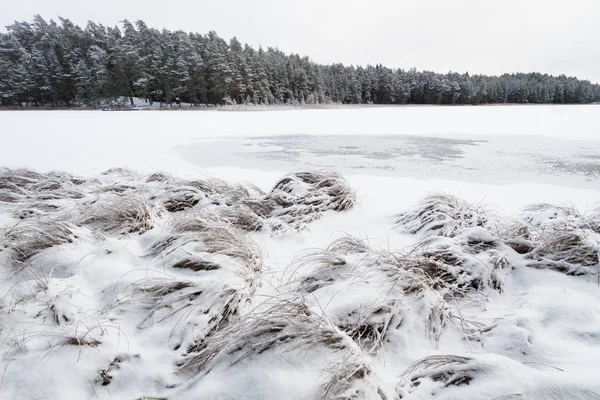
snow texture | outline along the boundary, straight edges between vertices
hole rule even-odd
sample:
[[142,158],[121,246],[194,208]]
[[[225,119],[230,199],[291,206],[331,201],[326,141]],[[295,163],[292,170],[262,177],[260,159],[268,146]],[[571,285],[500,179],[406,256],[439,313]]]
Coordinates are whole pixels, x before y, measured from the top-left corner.
[[[1,332],[4,373],[2,392],[9,398],[36,396],[50,398],[129,397],[194,398],[208,394],[210,398],[281,398],[295,376],[305,376],[303,388],[287,398],[347,399],[419,398],[434,395],[444,398],[461,398],[475,395],[504,396],[503,385],[514,385],[522,396],[537,398],[551,392],[584,397],[600,388],[573,386],[570,380],[556,382],[556,372],[564,372],[568,361],[556,362],[535,346],[533,325],[559,324],[552,315],[572,306],[569,302],[558,309],[543,305],[535,323],[532,315],[484,317],[491,299],[507,302],[505,284],[517,273],[528,275],[530,267],[550,269],[595,279],[598,275],[597,247],[570,243],[552,244],[566,232],[591,239],[600,223],[597,213],[582,215],[574,209],[546,204],[527,207],[518,221],[522,229],[506,231],[498,227],[508,223],[482,205],[475,206],[449,195],[431,194],[394,222],[413,236],[414,243],[398,251],[373,246],[368,240],[340,234],[324,249],[304,250],[283,270],[269,269],[260,246],[250,235],[279,237],[284,226],[288,239],[330,213],[350,212],[355,204],[354,192],[339,175],[322,172],[299,172],[278,180],[270,192],[214,179],[187,181],[165,174],[142,175],[126,169],[111,169],[93,179],[66,174],[4,169],[0,175],[1,185],[16,199],[0,203],[3,212]],[[572,314],[583,327],[574,326],[581,348],[596,348],[593,339],[598,310]],[[517,237],[530,244],[527,252],[519,252],[509,245]],[[69,385],[51,385],[42,394],[33,389],[63,378]],[[233,375],[237,383],[221,385]],[[589,285],[584,279],[570,285]],[[558,236],[547,239],[549,229]]]
[[[599,191],[574,185],[554,186],[525,182],[502,184],[383,175],[368,170],[342,175],[322,169],[279,171],[268,168],[245,170],[226,164],[201,171],[168,149],[185,144],[188,136],[210,145],[213,134],[234,135],[236,120],[249,124],[244,132],[282,133],[275,120],[290,118],[299,124],[290,131],[341,134],[344,128],[360,130],[360,118],[389,111],[370,110],[358,118],[341,110],[239,113],[163,113],[155,121],[152,113],[0,113],[0,119],[16,133],[0,132],[4,145],[0,150],[8,168],[0,170],[0,399],[23,399],[403,399],[600,399],[599,368],[600,348]],[[495,114],[489,108],[457,112],[497,115],[549,115],[541,108],[505,108]],[[594,149],[590,125],[573,125],[572,132]],[[340,112],[358,125],[319,127],[319,121],[336,121]],[[159,121],[146,139],[131,126]],[[521,129],[504,120],[504,127],[523,133],[536,124],[528,118]],[[370,133],[402,133],[396,124],[386,132],[378,120]],[[196,136],[184,121],[206,118]],[[431,117],[419,129],[423,136],[436,131]],[[49,132],[33,132],[32,127],[56,119]],[[100,121],[89,125],[86,139],[78,120],[89,122],[92,114]],[[588,111],[566,107],[558,119]],[[175,132],[168,147],[159,138],[170,128]],[[501,128],[492,125],[487,132],[500,134]],[[96,157],[86,149],[97,142]],[[475,121],[462,124],[466,133]],[[550,133],[560,140],[558,128]]]

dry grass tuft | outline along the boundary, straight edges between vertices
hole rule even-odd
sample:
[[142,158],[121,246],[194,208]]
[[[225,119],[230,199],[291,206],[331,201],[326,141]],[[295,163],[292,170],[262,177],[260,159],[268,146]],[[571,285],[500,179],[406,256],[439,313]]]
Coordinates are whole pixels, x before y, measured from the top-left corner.
[[326,319],[313,313],[304,299],[300,297],[296,299],[275,301],[266,303],[236,322],[227,325],[196,349],[197,353],[187,359],[182,369],[191,371],[195,374],[202,373],[208,373],[216,363],[221,362],[233,365],[251,356],[268,351],[279,351],[284,352],[301,348],[305,349],[317,346],[322,346],[335,351],[351,348],[353,343]]
[[599,208],[593,208],[584,215],[572,205],[560,206],[544,203],[530,206],[523,210],[523,219],[530,232],[530,241],[532,249],[525,254],[527,265],[536,268],[547,268],[571,275],[583,275],[598,272],[600,244],[596,235],[600,229]]
[[230,226],[224,226],[214,226],[210,231],[199,233],[199,238],[202,244],[201,249],[208,253],[225,255],[239,261],[250,270],[259,272],[262,268],[262,254],[259,246],[251,239],[242,232]]
[[[487,237],[480,232],[470,230],[453,239],[441,237],[431,237],[411,248],[398,252],[370,249],[363,241],[347,236],[333,241],[327,250],[311,250],[295,259],[286,273],[293,288],[305,293],[313,293],[320,289],[319,298],[329,292],[336,296],[340,290],[347,290],[355,285],[376,284],[378,296],[365,303],[357,303],[355,308],[345,309],[342,313],[328,315],[332,322],[350,337],[366,354],[376,354],[390,339],[390,333],[403,329],[423,329],[437,343],[447,324],[453,324],[467,340],[478,339],[482,325],[464,319],[455,298],[467,298],[475,303],[485,289],[501,290],[506,274],[512,269],[501,252],[492,247],[488,248]],[[463,249],[469,241],[476,239],[471,254]],[[419,315],[416,320],[411,310],[418,303]],[[490,244],[502,246],[502,240],[495,240]],[[447,305],[446,298],[455,302],[455,306]],[[327,288],[337,284],[334,289]]]
[[191,242],[198,241],[194,234],[185,233],[187,234],[173,234],[165,236],[157,240],[151,244],[145,252],[144,256],[153,258],[166,256],[170,254],[179,248]]
[[51,213],[52,212],[59,211],[62,207],[52,202],[42,201],[36,201],[28,204],[33,209],[38,210],[43,212],[47,212]]
[[101,173],[101,175],[107,176],[108,175],[113,175],[125,177],[132,177],[136,175],[134,171],[128,168],[117,167],[115,168],[111,168]]
[[229,223],[233,226],[242,230],[251,232],[256,231],[260,231],[263,227],[264,223],[262,218],[253,212],[252,209],[245,205],[241,204],[237,204],[231,207],[225,208],[219,211],[219,217]]
[[566,221],[573,221],[582,217],[579,210],[573,204],[565,205],[558,205],[547,203],[538,203],[540,204],[535,204],[525,207],[523,211],[527,214],[524,219],[530,225],[536,226],[548,222],[557,221],[562,224]]
[[[138,324],[138,328],[143,328],[154,323],[161,322],[181,312],[194,306],[194,302],[203,294],[203,290],[196,287],[193,283],[184,281],[165,279],[146,279],[133,285],[133,297],[144,295],[145,299],[144,304],[150,309],[145,316]],[[159,311],[164,309],[169,309],[169,313],[158,321],[151,320]],[[173,329],[177,327],[179,323],[176,323]],[[147,321],[152,321],[148,325]]]
[[416,205],[415,210],[400,214],[395,222],[402,230],[412,234],[420,233],[426,236],[439,236],[452,237],[463,229],[474,227],[492,227],[496,224],[495,220],[496,216],[486,207],[481,205],[472,205],[452,195],[441,193],[434,193],[427,196]]
[[586,228],[592,231],[597,234],[600,234],[600,203],[595,205],[582,216],[582,228]]
[[222,267],[218,264],[213,262],[202,260],[198,260],[184,259],[174,264],[172,268],[181,269],[188,269],[194,271],[208,271],[217,270]]
[[135,195],[139,191],[139,187],[132,184],[122,183],[116,182],[118,183],[114,183],[100,187],[98,191],[101,193],[106,193],[124,195]]
[[[350,272],[348,263],[344,257],[332,251],[317,249],[303,251],[301,255],[297,256],[287,269],[286,275],[291,276],[293,280],[298,282],[298,289],[302,292],[311,293],[325,286],[327,286],[341,279]],[[309,273],[300,273],[300,271],[309,267]]]
[[89,340],[84,338],[70,337],[66,339],[65,339],[63,343],[65,345],[77,346],[81,346],[98,347],[101,343],[99,340],[95,339],[91,339]]
[[583,232],[578,230],[569,232],[547,232],[539,242],[539,246],[525,256],[529,260],[528,265],[538,268],[548,268],[571,275],[583,275],[587,273],[591,273],[592,269],[599,266],[599,247],[592,244],[592,243]]
[[0,202],[9,203],[18,203],[22,200],[24,196],[11,191],[4,190],[0,189]]
[[[501,241],[486,241],[486,236],[476,235],[472,238],[469,229],[453,239],[435,236],[424,239],[413,246],[400,252],[380,252],[378,268],[382,269],[388,273],[390,277],[394,276],[405,292],[419,291],[426,287],[454,296],[464,296],[471,292],[480,292],[490,288],[501,292],[507,274],[512,270],[512,266],[504,255],[503,248],[494,246],[503,246]],[[472,239],[478,239],[471,243]]]
[[526,254],[532,251],[535,247],[533,240],[532,242],[533,234],[529,226],[519,221],[509,221],[507,220],[502,229],[497,232],[497,236],[503,240],[505,244],[511,248],[519,254]]
[[[250,304],[258,283],[257,274],[262,268],[262,257],[259,246],[242,231],[236,228],[213,213],[204,212],[188,216],[183,215],[171,220],[169,225],[173,233],[160,239],[150,246],[146,253],[147,257],[176,259],[174,268],[198,271],[214,271],[209,280],[190,285],[173,280],[153,281],[145,283],[142,292],[151,294],[159,300],[151,303],[151,310],[140,323],[141,327],[161,310],[168,309],[167,316],[161,318],[159,322],[181,312],[173,329],[174,330],[200,316],[203,322],[201,326],[196,326],[192,322],[194,342],[188,346],[188,352],[194,352],[221,329],[239,317],[241,308]],[[227,257],[220,261],[209,261],[201,253],[207,253]]]
[[204,194],[196,188],[188,186],[183,186],[170,189],[161,194],[160,197],[162,199],[164,207],[170,212],[176,212],[185,210],[193,207],[205,198]]
[[387,400],[387,397],[378,385],[374,376],[374,372],[369,362],[358,354],[351,353],[339,362],[331,365],[324,371],[327,375],[326,380],[315,397],[315,400],[340,400],[361,399],[365,398],[374,399]]
[[280,191],[297,198],[296,203],[315,206],[324,209],[331,209],[335,211],[346,211],[352,208],[356,201],[356,194],[349,186],[343,177],[336,173],[330,172],[298,172],[285,177],[276,183],[271,193]]
[[16,169],[14,170],[6,168],[0,168],[0,189],[18,193],[22,193],[30,186],[36,183],[38,179],[42,178],[43,175],[30,170],[22,169]]
[[165,183],[174,181],[175,180],[172,175],[169,174],[164,172],[157,172],[151,174],[146,177],[145,181],[146,183],[157,182]]
[[355,343],[368,354],[376,354],[383,346],[387,338],[390,331],[400,329],[403,318],[402,316],[403,304],[407,301],[406,296],[401,293],[389,294],[375,303],[350,312],[336,323],[337,327],[350,336]]
[[415,267],[420,268],[433,279],[444,282],[446,287],[454,294],[464,295],[468,290],[481,291],[490,288],[501,292],[506,275],[512,268],[503,252],[496,250],[492,245],[488,248],[484,247],[474,251],[472,247],[470,252],[464,251],[465,244],[458,245],[449,240],[440,238],[440,239],[428,239],[418,245],[414,257]]
[[[259,231],[267,224],[273,231],[293,229],[302,229],[309,223],[320,218],[323,212],[329,210],[344,211],[353,207],[356,199],[354,191],[349,187],[344,179],[337,174],[329,173],[298,173],[287,176],[278,182],[270,193],[265,194],[257,187],[250,185],[233,185],[221,180],[213,178],[186,182],[187,187],[204,194],[213,214],[217,215],[219,219],[245,231]],[[174,207],[169,204],[165,204],[166,208],[176,211],[191,207],[197,203],[197,199],[195,195],[184,196],[181,201],[174,201]],[[177,206],[181,203],[182,207]]]
[[[425,328],[437,342],[442,332],[448,316],[440,290],[450,293],[446,283],[430,276],[422,269],[424,264],[416,262],[414,253],[398,254],[370,249],[361,241],[347,236],[334,241],[328,250],[316,250],[308,251],[294,260],[286,274],[293,278],[288,280],[296,290],[306,293],[312,293],[335,284],[339,285],[331,292],[336,294],[339,288],[350,288],[354,285],[368,282],[377,285],[379,296],[368,303],[359,303],[352,309],[346,309],[343,313],[329,316],[333,323],[367,353],[377,353],[388,339],[389,332],[399,329],[409,312],[410,305],[415,301],[422,305],[423,316],[428,322]],[[346,253],[342,254],[329,250],[337,248]],[[435,300],[426,302],[425,297]],[[320,296],[327,292],[321,292]]]
[[142,199],[131,196],[101,196],[82,211],[83,216],[76,222],[80,225],[87,225],[102,232],[113,234],[144,233],[152,228],[151,214],[149,208]]
[[299,230],[309,223],[320,218],[324,211],[331,210],[340,212],[350,210],[356,204],[356,193],[341,176],[335,173],[315,172],[298,172],[287,176],[278,181],[271,192],[263,198],[267,203],[266,208],[274,207],[271,216],[275,219],[271,224],[273,230],[279,230],[288,227]]
[[195,329],[195,341],[187,348],[188,354],[200,352],[212,338],[216,334],[221,330],[238,320],[242,312],[242,308],[251,303],[255,288],[255,282],[249,282],[245,288],[240,289],[236,289],[226,286],[221,291],[210,291],[197,299],[198,304],[193,306],[190,313],[203,309],[203,313],[208,314],[209,318],[205,326],[201,330]]
[[262,191],[253,185],[231,184],[223,180],[215,178],[210,178],[203,180],[197,180],[188,182],[188,185],[197,188],[209,197],[213,201],[222,203],[228,206],[238,203],[247,198],[263,195]]
[[368,245],[365,240],[346,234],[331,242],[328,247],[327,250],[331,252],[340,254],[345,255],[363,253],[367,253],[370,249]]
[[188,288],[193,287],[192,283],[186,282],[176,281],[170,282],[166,282],[159,280],[152,280],[148,279],[144,284],[138,284],[137,290],[139,290],[143,292],[152,294],[158,298],[160,298],[175,292]]
[[221,222],[217,214],[209,212],[195,212],[193,213],[182,213],[173,215],[169,220],[167,225],[171,230],[172,233],[177,234],[185,233],[204,232],[212,228],[212,226]]
[[63,180],[59,178],[50,178],[42,180],[35,184],[31,185],[30,190],[37,192],[49,192],[58,190],[62,188],[64,184]]
[[1,237],[2,247],[7,248],[12,250],[14,260],[21,263],[27,261],[36,254],[45,249],[55,246],[72,242],[75,237],[71,226],[67,223],[50,221],[28,221],[16,225],[7,229]]
[[214,213],[205,212],[196,214],[193,218],[182,218],[171,221],[172,235],[159,242],[147,254],[153,256],[166,252],[170,252],[174,249],[190,242],[198,242],[198,250],[203,252],[228,256],[238,261],[250,271],[259,271],[262,267],[262,254],[259,246],[241,230]]
[[84,197],[84,193],[80,186],[86,181],[83,179],[77,178],[68,173],[55,171],[39,177],[36,182],[26,186],[30,196],[42,201],[68,199],[80,199]]
[[463,295],[472,290],[481,291],[489,287],[501,291],[506,274],[512,268],[505,254],[509,247],[520,253],[526,253],[532,251],[533,245],[529,240],[530,233],[528,228],[522,224],[510,221],[480,204],[472,205],[451,195],[440,193],[435,193],[427,196],[416,206],[415,210],[401,214],[396,222],[403,231],[413,234],[421,234],[427,237],[407,254],[400,256],[401,262],[410,269],[420,269],[429,277],[437,290],[444,286],[447,292],[453,295]]
[[[428,379],[440,383],[444,387],[453,386],[468,385],[482,369],[471,358],[453,355],[433,355],[418,360],[409,366],[403,373],[399,384],[395,390],[400,399],[410,395],[415,389],[419,387],[424,379]],[[431,394],[435,397],[435,392]]]
[[258,197],[252,198],[243,199],[240,204],[245,207],[249,208],[253,213],[261,218],[266,218],[270,217],[273,212],[278,206],[278,204],[272,200],[266,199],[263,197]]

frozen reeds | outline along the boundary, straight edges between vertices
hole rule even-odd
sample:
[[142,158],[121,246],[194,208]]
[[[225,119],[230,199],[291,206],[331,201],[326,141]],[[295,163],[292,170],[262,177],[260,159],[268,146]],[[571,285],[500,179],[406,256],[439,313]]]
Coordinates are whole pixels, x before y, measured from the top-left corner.
[[335,173],[313,172],[299,172],[285,177],[278,181],[270,193],[265,196],[265,200],[276,205],[270,215],[275,218],[271,226],[275,231],[290,226],[294,229],[301,229],[307,224],[321,217],[323,212],[329,210],[340,212],[350,210],[356,204],[356,194],[342,177]]
[[330,365],[321,373],[327,377],[325,381],[320,388],[314,400],[339,400],[360,399],[387,400],[388,398],[379,386],[373,369],[368,359],[361,354],[356,352],[352,352],[340,360]]
[[202,200],[205,199],[204,194],[196,188],[188,186],[181,186],[179,187],[171,188],[162,193],[160,197],[166,210],[173,213],[174,212],[182,211],[195,206]]
[[170,249],[193,241],[198,243],[197,251],[227,256],[238,261],[251,270],[258,271],[262,268],[262,256],[261,251],[257,244],[242,231],[225,219],[214,213],[204,212],[173,220],[170,224],[173,234],[164,240],[172,241],[172,244],[161,242],[155,244],[149,254],[155,256]]
[[544,235],[542,239],[538,241],[538,246],[525,256],[528,260],[528,265],[538,268],[548,268],[571,275],[583,275],[599,268],[599,256],[600,246],[596,244],[581,231],[577,230],[569,232],[549,232]]
[[125,196],[109,195],[107,196],[101,196],[91,203],[84,206],[81,212],[81,217],[76,221],[80,225],[85,225],[105,233],[114,234],[143,233],[152,228],[150,209],[141,198],[133,196]]
[[588,213],[582,214],[578,209],[571,205],[563,206],[544,203],[530,206],[523,210],[523,219],[531,232],[531,241],[534,246],[525,256],[528,265],[538,268],[548,268],[571,275],[582,275],[588,273],[597,272],[600,265],[599,255],[600,249],[600,239],[597,235],[600,224],[597,207],[591,209]]
[[[413,211],[400,214],[396,222],[404,231],[414,234],[419,233],[429,238],[422,242],[429,250],[418,252],[429,262],[423,263],[428,274],[443,281],[452,280],[456,289],[472,288],[478,290],[488,286],[501,290],[503,277],[509,268],[508,257],[508,247],[523,256],[527,265],[538,268],[549,268],[572,275],[580,275],[597,271],[599,263],[600,239],[596,236],[600,228],[600,214],[597,207],[583,214],[574,205],[556,205],[545,203],[530,205],[523,210],[521,220],[512,221],[499,215],[480,205],[472,205],[451,195],[433,194],[424,198]],[[450,239],[436,239],[435,236],[443,236]],[[487,273],[481,267],[488,268],[491,273]]]
[[27,221],[16,225],[5,230],[0,239],[3,248],[11,250],[13,259],[18,262],[23,263],[41,251],[51,247],[72,242],[75,237],[72,227],[68,223],[51,221]]
[[439,384],[442,387],[466,385],[481,371],[481,367],[471,358],[453,355],[433,355],[422,358],[416,361],[407,368],[402,375],[399,384],[396,389],[397,395],[401,398],[409,397],[412,392],[421,385],[424,379],[428,379]]
[[282,352],[319,346],[335,351],[345,349],[353,346],[351,341],[325,318],[314,313],[302,297],[287,299],[265,303],[244,317],[216,332],[211,338],[196,349],[197,353],[187,358],[184,368],[196,374],[201,373],[208,373],[215,363],[222,362],[232,365],[254,355],[269,351],[277,351]]
[[425,236],[439,235],[440,236],[451,237],[461,230],[466,228],[477,227],[490,227],[496,224],[495,220],[496,216],[488,207],[480,204],[471,204],[452,195],[443,193],[434,193],[427,196],[418,203],[412,211],[401,213],[397,218],[395,222],[402,230],[412,234],[421,234]]

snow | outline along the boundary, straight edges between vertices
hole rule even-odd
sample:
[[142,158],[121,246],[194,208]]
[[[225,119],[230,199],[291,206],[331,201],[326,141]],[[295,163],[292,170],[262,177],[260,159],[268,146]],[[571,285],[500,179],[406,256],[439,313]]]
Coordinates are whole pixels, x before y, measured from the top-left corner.
[[[573,217],[545,210],[536,214],[522,210],[530,204],[545,203],[576,207],[584,216],[600,199],[600,114],[597,106],[489,106],[481,107],[398,107],[240,112],[228,111],[146,111],[140,112],[56,111],[0,112],[0,161],[4,167],[26,167],[43,172],[56,170],[98,179],[84,184],[85,198],[51,200],[64,209],[60,218],[77,224],[91,201],[104,198],[97,189],[119,185],[147,188],[130,194],[160,202],[172,194],[157,183],[144,184],[147,174],[164,171],[185,179],[221,178],[229,182],[249,182],[268,192],[287,172],[328,167],[340,171],[357,193],[356,206],[347,212],[328,212],[299,232],[293,230],[275,234],[265,230],[248,234],[262,252],[262,270],[249,277],[240,273],[239,263],[226,256],[197,251],[191,243],[159,258],[147,257],[149,247],[171,234],[172,214],[152,208],[153,229],[141,234],[104,233],[104,241],[88,226],[73,227],[74,241],[45,249],[34,257],[33,269],[15,275],[7,250],[0,252],[0,346],[1,358],[0,399],[137,399],[149,396],[183,399],[313,399],[328,370],[347,354],[315,345],[252,354],[234,363],[238,355],[218,354],[209,371],[192,376],[178,371],[184,349],[207,325],[220,296],[204,298],[189,316],[169,316],[171,309],[151,309],[157,302],[139,294],[151,284],[180,281],[209,292],[228,285],[253,299],[242,312],[269,305],[275,295],[293,298],[291,268],[298,256],[326,248],[331,241],[346,234],[361,238],[372,248],[396,253],[422,238],[404,233],[394,225],[399,213],[413,210],[417,202],[432,192],[445,192],[473,204],[484,205],[502,217],[530,219],[533,225],[573,224]],[[552,270],[527,267],[522,256],[502,248],[513,268],[506,271],[502,292],[482,288],[482,297],[447,299],[433,291],[407,295],[397,306],[404,324],[376,356],[364,356],[373,372],[364,383],[364,398],[379,398],[373,384],[392,398],[442,398],[600,399],[599,368],[600,348],[600,295],[596,275],[570,276]],[[347,256],[357,276],[340,273],[332,284],[305,295],[311,310],[339,324],[352,322],[351,313],[394,298],[381,275],[360,265],[365,256]],[[444,386],[441,382],[422,378],[420,386],[412,386],[404,371],[421,357],[446,354],[471,358],[462,368],[475,372],[469,384]],[[437,310],[441,301],[465,319],[491,327],[475,340],[465,340],[465,332],[449,323],[435,342],[425,331],[427,310]],[[172,263],[185,257],[218,263],[221,270],[197,271],[172,268]],[[16,215],[26,207],[0,202],[0,232],[20,222]],[[489,232],[472,226],[462,236],[487,241]],[[99,345],[63,345],[64,338],[98,339]],[[481,254],[479,276],[484,277],[493,252]],[[113,167],[132,168],[134,174],[99,174]],[[304,277],[314,272],[315,265],[297,267],[296,276]],[[308,186],[296,185],[292,191],[297,197],[308,193]],[[102,369],[112,377],[108,386],[98,382]],[[196,210],[213,207],[203,194]],[[55,314],[69,323],[54,324]],[[390,143],[397,143],[397,150],[389,152]],[[173,307],[185,304],[178,298]]]
[[[509,183],[530,182],[573,187],[597,186],[598,166],[598,106],[584,106],[384,107],[312,110],[287,110],[244,112],[222,111],[168,111],[120,112],[81,111],[1,112],[0,117],[0,158],[5,166],[28,166],[37,170],[60,170],[94,174],[120,164],[145,172],[163,170],[179,175],[191,173],[197,175],[199,170],[216,167],[236,167],[284,172],[304,166],[336,168],[346,175],[367,174],[479,182]],[[344,138],[348,135],[360,135],[350,143]],[[25,150],[29,156],[23,159]]]

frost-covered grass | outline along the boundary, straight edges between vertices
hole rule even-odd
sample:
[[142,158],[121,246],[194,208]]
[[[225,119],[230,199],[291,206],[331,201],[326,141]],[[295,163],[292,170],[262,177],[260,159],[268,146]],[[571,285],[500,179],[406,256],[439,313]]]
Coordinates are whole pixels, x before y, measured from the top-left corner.
[[211,178],[187,179],[161,172],[146,174],[118,167],[92,177],[17,169],[0,171],[0,268],[0,398],[240,399],[323,399],[520,398],[599,398],[597,359],[600,355],[599,208],[580,209],[568,204],[525,204],[520,213],[508,213],[484,200],[475,202],[448,193],[434,192],[411,205],[398,206],[390,188],[385,209],[375,211],[369,204],[377,192],[363,193],[340,175],[326,171],[302,171],[275,178],[268,187]]
[[[595,107],[421,107],[243,112],[0,112],[0,161],[12,169],[0,169],[0,398],[14,399],[295,399],[458,399],[599,399],[600,301],[598,262],[600,193],[593,173],[581,180],[546,181],[531,173],[531,162],[518,163],[516,179],[496,181],[512,158],[499,163],[497,151],[535,149],[537,168],[560,147],[568,158],[579,151],[593,163],[598,147],[598,114]],[[386,155],[405,152],[414,169],[375,171],[368,158],[356,159],[357,170],[339,169],[343,176],[319,168],[339,162],[327,152],[306,157],[300,144],[311,141],[312,135],[339,135],[330,145],[359,146],[371,135],[385,135],[392,146],[397,135],[406,135],[375,165],[386,166]],[[466,145],[463,165],[471,178],[453,178],[439,171],[458,166],[458,158],[437,162],[438,169],[428,169],[430,144],[439,150],[464,136],[490,140],[488,146]],[[245,140],[246,148],[232,138],[283,135],[292,142],[290,153],[277,146],[287,141]],[[263,165],[263,148],[297,162]],[[177,146],[193,149],[196,166],[182,160]],[[228,147],[237,143],[229,152],[245,152],[237,158],[228,159]],[[252,161],[250,170],[239,162],[244,157]],[[316,169],[303,173],[307,159]],[[352,139],[351,134],[365,135],[361,141]]]

